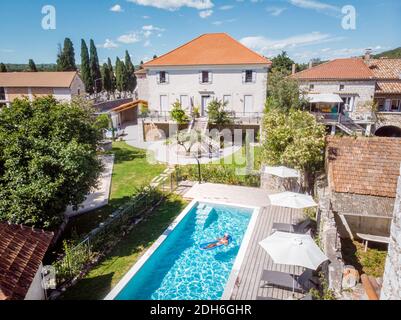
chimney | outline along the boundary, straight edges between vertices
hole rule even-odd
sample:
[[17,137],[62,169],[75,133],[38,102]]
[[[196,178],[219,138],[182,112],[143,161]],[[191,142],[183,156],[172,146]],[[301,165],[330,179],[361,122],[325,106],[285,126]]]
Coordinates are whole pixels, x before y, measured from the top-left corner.
[[310,60],[309,65],[309,69],[312,69],[313,67],[313,62],[314,61]]
[[365,61],[369,61],[371,59],[372,49],[368,48],[367,50],[366,48],[364,59]]
[[294,64],[296,63],[292,64],[292,74],[293,76],[296,72],[296,64]]

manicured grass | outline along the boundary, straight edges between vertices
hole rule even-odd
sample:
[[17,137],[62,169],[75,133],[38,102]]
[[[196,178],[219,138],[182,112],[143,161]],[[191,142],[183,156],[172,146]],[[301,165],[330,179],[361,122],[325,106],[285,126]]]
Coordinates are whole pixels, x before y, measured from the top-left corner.
[[63,295],[62,299],[69,300],[92,300],[103,299],[122,278],[142,255],[158,238],[184,208],[187,204],[183,199],[175,195],[171,195],[161,204],[149,218],[138,225],[122,240],[116,246],[101,262],[98,266],[91,270],[87,276],[72,287]]
[[[246,167],[246,161],[245,163],[246,155],[246,149],[244,145],[240,150],[235,153],[231,155],[214,162],[212,163],[217,164],[228,165],[233,166],[238,168],[242,168]],[[255,146],[253,149],[254,154],[253,155],[254,161],[254,165],[253,169],[255,170],[259,170],[261,165],[261,152],[262,148],[259,146]]]
[[146,158],[146,151],[132,147],[123,142],[114,142],[111,153],[115,153],[115,160],[112,179],[111,192],[109,200],[109,204],[105,207],[87,214],[78,217],[71,220],[68,228],[67,233],[74,234],[79,236],[87,233],[99,225],[109,215],[119,207],[128,201],[135,191],[136,187],[148,185],[152,179],[160,174],[165,170],[166,166],[157,164],[149,164]]

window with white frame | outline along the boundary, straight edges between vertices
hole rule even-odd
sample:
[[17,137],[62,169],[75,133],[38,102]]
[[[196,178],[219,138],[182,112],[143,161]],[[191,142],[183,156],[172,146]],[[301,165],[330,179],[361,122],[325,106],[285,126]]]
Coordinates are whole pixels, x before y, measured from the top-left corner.
[[309,91],[313,91],[315,88],[314,84],[309,84]]
[[200,83],[203,84],[211,84],[212,82],[212,73],[209,71],[201,71],[200,74]]
[[159,84],[163,84],[168,83],[168,73],[165,71],[159,71],[157,75],[157,79]]
[[256,82],[256,72],[252,70],[244,70],[243,73],[242,77],[243,83],[252,83]]
[[391,105],[391,111],[394,112],[400,112],[401,110],[401,100],[397,99],[393,99]]
[[232,107],[232,96],[230,95],[224,95],[223,97],[223,101],[225,105],[228,108],[226,109],[231,109]]
[[345,89],[345,85],[344,84],[340,84],[339,89],[339,91],[344,91]]

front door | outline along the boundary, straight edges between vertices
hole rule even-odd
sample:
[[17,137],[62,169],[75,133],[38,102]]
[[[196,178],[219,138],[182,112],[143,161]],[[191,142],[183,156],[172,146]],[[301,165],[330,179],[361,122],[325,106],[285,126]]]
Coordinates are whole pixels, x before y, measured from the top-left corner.
[[211,96],[209,95],[203,95],[201,99],[201,114],[202,118],[207,112],[208,106],[211,100]]
[[253,96],[251,95],[245,95],[244,100],[244,114],[246,115],[250,115],[253,111]]
[[161,113],[164,113],[169,111],[168,108],[168,99],[167,95],[161,95],[160,98],[160,109]]

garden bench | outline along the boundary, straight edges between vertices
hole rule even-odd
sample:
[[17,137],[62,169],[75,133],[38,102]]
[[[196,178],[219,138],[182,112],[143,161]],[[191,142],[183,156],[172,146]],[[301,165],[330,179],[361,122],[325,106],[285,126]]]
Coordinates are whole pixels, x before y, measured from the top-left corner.
[[390,237],[377,236],[368,234],[357,233],[357,236],[364,241],[365,248],[365,252],[367,252],[368,244],[369,240],[370,241],[378,243],[382,243],[389,244],[390,242]]

